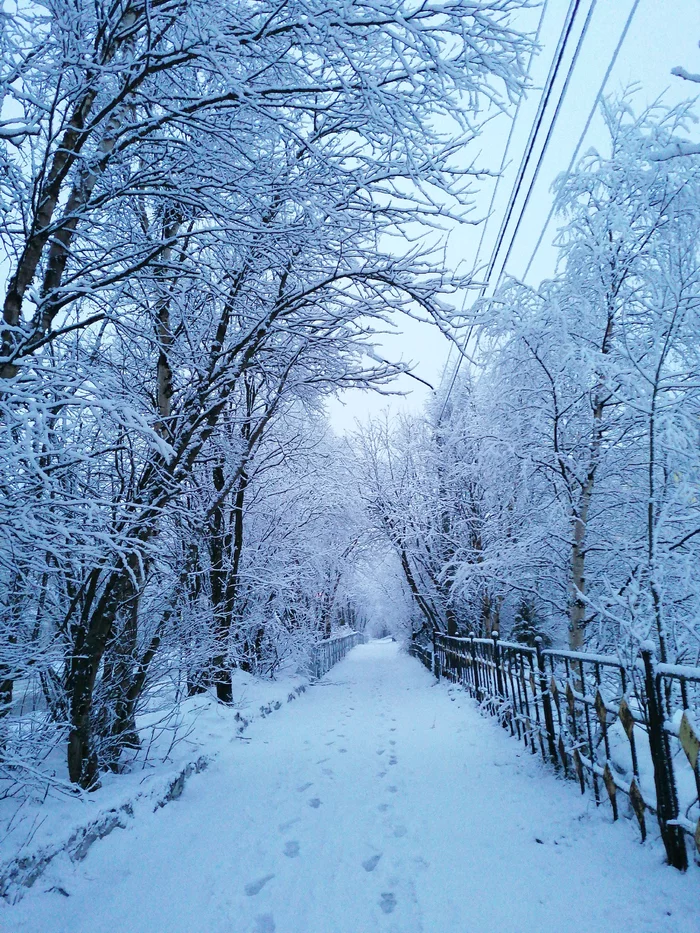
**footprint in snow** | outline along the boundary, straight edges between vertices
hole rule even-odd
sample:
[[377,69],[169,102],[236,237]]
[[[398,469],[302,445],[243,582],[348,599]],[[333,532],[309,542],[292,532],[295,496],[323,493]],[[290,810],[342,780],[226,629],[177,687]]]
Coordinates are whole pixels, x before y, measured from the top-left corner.
[[284,852],[285,856],[292,858],[298,857],[300,853],[300,847],[298,841],[289,841],[285,843]]
[[396,745],[396,741],[394,740],[389,740],[389,744],[392,746],[394,746]]
[[382,771],[377,774],[378,778],[382,778],[386,776],[387,772],[386,771]]
[[396,793],[398,789],[397,786],[393,785],[390,785],[388,788],[389,792]]
[[379,905],[382,911],[386,914],[392,913],[397,905],[396,897],[393,892],[386,892],[381,894]]
[[404,837],[407,833],[407,828],[402,825],[398,825],[394,830],[393,834],[395,838],[400,838]]
[[270,880],[274,878],[274,874],[269,874],[257,880],[246,885],[244,889],[246,896],[256,896],[260,891]]
[[328,757],[327,757],[317,761],[316,764],[322,764],[330,760]]
[[385,753],[385,749],[379,749],[381,750],[377,750],[376,753],[377,755],[381,755]]
[[397,759],[395,756],[391,756],[389,760],[389,765],[396,765],[397,763]]
[[396,731],[396,727],[391,727],[389,731],[391,732],[395,732]]
[[347,753],[347,748],[342,748],[338,749],[339,754],[340,753]]
[[307,790],[312,786],[312,782],[308,782],[298,787],[297,790],[300,794]]
[[275,933],[276,928],[273,916],[272,914],[266,914],[260,915],[256,918],[256,924],[254,929],[254,933]]
[[321,804],[321,802],[320,798],[316,797],[311,799],[308,802],[309,806],[315,809],[319,808]]
[[378,805],[377,809],[381,812],[386,812],[389,808],[390,805],[386,803],[381,803],[383,804]]
[[278,828],[280,833],[284,833],[293,825],[300,822],[301,817],[297,817],[289,820],[287,822],[280,824]]
[[362,862],[362,867],[368,872],[373,872],[382,857],[381,853],[370,857]]
[[329,776],[333,776],[334,772],[331,768],[323,768],[322,771],[323,774]]

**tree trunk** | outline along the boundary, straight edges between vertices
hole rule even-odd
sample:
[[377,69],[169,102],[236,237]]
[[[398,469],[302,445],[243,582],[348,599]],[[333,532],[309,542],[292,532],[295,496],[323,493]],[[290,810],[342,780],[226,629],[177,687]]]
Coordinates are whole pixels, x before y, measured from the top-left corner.
[[105,651],[103,666],[102,684],[105,694],[105,713],[104,734],[99,737],[106,740],[104,762],[111,770],[117,770],[122,748],[139,748],[139,741],[135,719],[135,703],[130,701],[130,695],[134,680],[137,646],[138,600],[135,596],[120,612],[116,621],[121,620],[122,624]]
[[584,597],[586,591],[584,542],[586,529],[586,523],[584,518],[577,516],[574,523],[570,570],[571,574],[570,606],[569,613],[569,649],[573,651],[582,651],[585,643],[585,622],[586,606]]
[[488,594],[484,594],[482,599],[481,622],[481,629],[485,637],[490,637],[493,631],[498,631],[500,611],[498,603],[494,603],[492,599]]
[[[82,209],[88,202],[99,174],[103,172],[117,139],[117,129],[119,121],[118,98],[114,98],[111,116],[102,134],[97,159],[85,163],[67,197],[62,222],[57,224],[54,215],[72,170],[93,131],[86,131],[99,89],[96,73],[110,63],[132,34],[137,15],[129,4],[115,24],[112,34],[102,46],[102,53],[92,72],[88,63],[84,76],[86,89],[76,104],[67,122],[67,126],[55,151],[43,183],[36,192],[36,209],[29,225],[29,230],[15,270],[9,280],[3,308],[3,325],[0,335],[0,357],[11,357],[17,341],[16,330],[21,325],[24,297],[36,274],[48,243],[49,247],[42,295],[46,295],[60,284]],[[41,336],[51,324],[55,311],[46,306],[39,318],[33,322],[34,335]],[[18,371],[14,362],[4,362],[0,367],[0,379],[12,379]]]
[[[211,674],[217,698],[222,703],[232,703],[232,685],[230,665],[228,659],[228,646],[230,630],[230,621],[226,608],[227,572],[225,564],[231,545],[231,533],[226,529],[225,512],[225,500],[221,499],[213,510],[210,523],[211,587],[211,595],[214,623],[214,636],[218,650],[211,660]],[[225,486],[224,464],[218,463],[213,470],[213,484],[217,493],[221,493]]]
[[94,733],[93,702],[95,683],[108,644],[113,635],[115,622],[121,608],[130,604],[136,597],[134,577],[140,567],[136,555],[129,557],[129,568],[116,568],[111,571],[96,605],[91,609],[92,597],[99,583],[100,571],[94,570],[89,586],[90,591],[81,621],[73,630],[73,641],[65,675],[66,692],[70,707],[70,730],[68,742],[68,767],[70,780],[87,790],[98,787],[99,757]]

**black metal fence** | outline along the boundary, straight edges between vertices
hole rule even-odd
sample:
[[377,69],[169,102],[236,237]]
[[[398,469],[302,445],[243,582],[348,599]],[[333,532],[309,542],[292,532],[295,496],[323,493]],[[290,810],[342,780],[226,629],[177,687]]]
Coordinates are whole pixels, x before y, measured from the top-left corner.
[[320,678],[337,663],[344,658],[349,650],[359,644],[365,644],[366,638],[362,633],[352,632],[348,634],[335,635],[316,644],[312,649],[311,664],[311,674],[316,678]]
[[642,650],[640,659],[628,666],[609,656],[544,649],[538,639],[536,648],[500,640],[496,633],[490,638],[458,638],[436,633],[432,649],[412,645],[409,651],[437,676],[463,685],[502,725],[562,774],[578,781],[582,793],[591,790],[598,806],[608,797],[614,821],[619,817],[620,797],[624,798],[638,822],[642,839],[647,838],[646,813],[656,815],[669,864],[684,871],[688,864],[686,837],[692,838],[696,852],[700,852],[700,742],[697,725],[700,708],[700,668],[658,664],[650,650]]
[[422,646],[416,643],[411,643],[409,647],[409,654],[422,662],[429,670],[433,670],[433,655],[432,650],[428,647]]

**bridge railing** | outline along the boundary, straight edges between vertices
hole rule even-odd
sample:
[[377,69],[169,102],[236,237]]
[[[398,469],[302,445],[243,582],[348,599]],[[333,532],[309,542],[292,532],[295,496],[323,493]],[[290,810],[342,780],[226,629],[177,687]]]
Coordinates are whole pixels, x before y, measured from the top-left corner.
[[688,866],[686,838],[691,836],[693,847],[700,854],[700,668],[657,663],[651,650],[642,650],[640,658],[629,664],[611,656],[545,649],[539,639],[534,647],[503,641],[495,634],[490,638],[458,638],[436,633],[432,649],[413,645],[409,651],[436,675],[460,684],[515,737],[560,772],[578,782],[582,793],[592,792],[597,806],[607,797],[614,821],[618,818],[621,798],[626,800],[639,825],[642,840],[647,836],[646,814],[656,815],[669,863],[682,870]]
[[313,677],[320,678],[337,663],[344,658],[348,651],[357,645],[365,643],[366,639],[364,634],[356,632],[334,635],[317,643],[312,649],[311,658],[311,672]]
[[421,661],[422,664],[429,670],[433,671],[433,655],[432,650],[428,647],[420,645],[416,643],[411,643],[408,650],[409,654]]

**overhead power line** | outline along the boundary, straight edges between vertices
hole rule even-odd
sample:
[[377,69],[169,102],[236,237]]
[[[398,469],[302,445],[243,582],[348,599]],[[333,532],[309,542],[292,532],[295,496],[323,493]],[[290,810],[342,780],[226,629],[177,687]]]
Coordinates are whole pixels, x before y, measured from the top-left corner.
[[[577,13],[581,4],[581,0],[570,0],[566,17],[562,26],[556,48],[543,89],[516,176],[508,200],[486,271],[485,280],[478,297],[483,297],[491,275],[516,203],[518,194],[532,156],[535,146],[566,49]],[[439,418],[442,418],[457,378],[471,334],[471,327],[455,367],[441,409]],[[511,139],[515,123],[514,117],[502,162],[502,169],[505,163],[508,145]],[[491,210],[495,199],[494,190],[489,210]],[[543,8],[538,27],[538,34],[544,13]],[[483,230],[478,249],[483,244]],[[590,18],[590,11],[584,30]],[[564,86],[568,86],[568,77]],[[593,7],[597,0],[592,0]]]
[[[559,114],[565,98],[576,63],[588,29],[597,0],[592,0],[574,55],[570,63],[544,143],[503,262],[499,278],[503,273],[518,232]],[[594,101],[563,177],[565,183],[570,175],[584,140],[602,97],[641,0],[634,0]],[[524,173],[519,172],[514,185],[491,257],[485,281],[480,291],[482,298],[489,282],[522,182]],[[529,260],[523,278],[527,276],[537,252],[541,245],[547,228],[556,210],[557,203],[555,198]],[[455,384],[466,349],[466,344],[456,365],[440,413],[442,418]],[[521,164],[521,169],[529,160],[536,136],[542,121],[536,117]],[[554,61],[563,55],[562,38],[565,44],[573,23],[567,16],[549,74],[554,70]],[[538,109],[538,117],[545,95],[544,91]],[[573,4],[570,4],[568,14],[572,12]]]
[[[492,192],[486,216],[486,220],[482,228],[471,273],[475,273],[488,226],[492,213],[499,186],[502,180],[514,132],[518,119],[522,103],[525,97],[524,92],[519,98],[511,122],[503,154],[494,186]],[[549,0],[545,0],[541,7],[540,14],[531,52],[528,61],[527,74],[531,69]]]
[[[507,159],[522,103],[525,97],[524,92],[518,98],[515,110],[510,122],[510,126],[498,172],[489,203],[484,224],[483,224],[472,267],[472,276],[475,274],[479,258],[493,209],[499,186],[507,163]],[[549,0],[544,0],[540,9],[540,13],[532,47],[529,57],[526,74],[530,74]],[[451,343],[445,367],[448,367],[453,347]],[[465,343],[465,350],[469,340],[468,333]],[[464,310],[465,297],[462,308]]]
[[[579,153],[581,147],[590,127],[591,123],[601,101],[611,73],[614,67],[640,2],[640,0],[634,0],[621,34],[608,66],[591,109],[563,177],[563,185],[568,180]],[[536,255],[541,245],[548,227],[557,209],[557,200],[553,199],[551,207],[540,233],[523,275],[523,280],[527,277]]]
[[581,4],[581,0],[571,0],[555,52],[525,148],[491,255],[485,277],[485,284],[482,288],[482,295],[491,276],[511,218],[523,180],[533,154],[537,137],[541,130],[544,118],[559,70],[571,33],[574,21]]
[[573,55],[568,68],[566,77],[557,101],[554,113],[550,122],[548,130],[533,173],[529,182],[527,193],[520,209],[496,282],[497,286],[505,269],[519,231],[520,225],[526,212],[532,194],[551,139],[577,63],[598,0],[592,0]]

